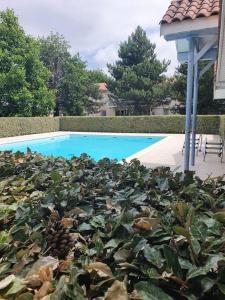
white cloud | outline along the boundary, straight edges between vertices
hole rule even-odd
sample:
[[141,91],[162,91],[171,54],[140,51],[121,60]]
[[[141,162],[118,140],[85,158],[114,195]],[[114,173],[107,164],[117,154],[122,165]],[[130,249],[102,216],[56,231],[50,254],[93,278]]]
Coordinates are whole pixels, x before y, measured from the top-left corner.
[[107,71],[107,63],[112,62],[113,62],[118,59],[117,51],[118,47],[119,46],[115,44],[111,44],[103,48],[98,49],[96,53],[93,56],[93,61],[94,65],[99,66],[103,66],[103,70],[106,71]]
[[159,23],[171,0],[159,0],[155,1],[151,0],[58,0],[1,0],[0,5],[0,10],[8,7],[13,8],[20,19],[20,22],[27,32],[33,35],[46,35],[51,31],[56,31],[64,35],[71,45],[74,53],[78,52],[87,59],[90,65],[96,66],[104,68],[107,62],[111,62],[117,58],[117,51],[119,43],[127,38],[127,36],[140,24],[148,33],[149,37],[157,43],[157,52],[160,58],[172,59],[173,62],[169,72],[171,74],[175,65],[175,47],[166,42],[159,37]]
[[170,61],[170,65],[169,65],[167,74],[169,75],[173,75],[175,69],[178,65],[176,53],[176,49],[175,44],[174,42],[169,42],[165,41],[163,37],[160,37],[158,33],[150,35],[149,36],[152,42],[154,42],[156,45],[156,51],[159,59],[161,60],[165,59]]

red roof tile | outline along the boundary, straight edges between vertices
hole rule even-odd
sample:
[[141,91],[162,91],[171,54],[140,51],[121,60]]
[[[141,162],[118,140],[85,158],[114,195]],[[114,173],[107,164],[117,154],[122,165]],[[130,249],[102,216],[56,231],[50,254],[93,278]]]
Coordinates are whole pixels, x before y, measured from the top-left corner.
[[105,83],[98,83],[99,91],[103,92],[107,92],[108,91],[107,84]]
[[209,17],[213,15],[218,15],[220,11],[220,0],[173,0],[162,20],[161,22],[162,24],[166,23],[169,24],[175,22],[180,22],[184,20],[190,19],[193,20],[197,18],[205,17]]

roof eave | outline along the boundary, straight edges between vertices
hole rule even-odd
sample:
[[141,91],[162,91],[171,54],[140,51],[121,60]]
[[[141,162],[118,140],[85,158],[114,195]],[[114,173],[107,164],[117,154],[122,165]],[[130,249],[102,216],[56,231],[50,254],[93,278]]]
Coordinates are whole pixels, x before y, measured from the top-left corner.
[[161,24],[160,29],[160,35],[165,37],[164,38],[168,41],[169,41],[186,38],[188,37],[195,36],[213,35],[218,34],[218,24],[219,16],[217,15],[212,15],[214,16],[198,18],[194,20],[184,20],[181,22],[165,23]]

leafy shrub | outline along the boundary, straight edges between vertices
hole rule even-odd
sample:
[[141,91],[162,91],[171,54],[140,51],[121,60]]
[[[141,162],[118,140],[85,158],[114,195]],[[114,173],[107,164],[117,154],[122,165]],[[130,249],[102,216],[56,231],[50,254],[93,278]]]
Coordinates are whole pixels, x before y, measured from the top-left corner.
[[7,137],[21,135],[40,133],[59,131],[59,118],[47,117],[7,117],[4,117],[0,118],[0,137]]
[[[185,116],[177,115],[171,116],[140,116],[132,117],[134,116],[124,117],[62,117],[60,122],[60,126],[61,130],[69,131],[100,132],[113,132],[136,133],[183,133],[185,124]],[[197,125],[197,132],[204,134],[218,134],[219,130],[220,122],[220,116],[198,116]]]
[[[46,158],[30,153],[26,154],[5,152],[0,154],[0,297],[14,299],[33,299],[33,294],[38,299],[51,293],[52,299],[108,299],[136,299],[181,300],[188,299],[225,299],[225,194],[224,190],[225,182],[223,178],[202,180],[194,177],[192,173],[184,175],[180,173],[173,174],[168,168],[163,168],[151,170],[144,167],[136,160],[122,164],[104,159],[97,163],[84,156],[67,160],[60,158]],[[46,230],[50,224],[57,222],[64,226],[74,242],[68,257],[62,260],[51,256],[51,248],[47,245]],[[61,233],[54,232],[58,239]]]

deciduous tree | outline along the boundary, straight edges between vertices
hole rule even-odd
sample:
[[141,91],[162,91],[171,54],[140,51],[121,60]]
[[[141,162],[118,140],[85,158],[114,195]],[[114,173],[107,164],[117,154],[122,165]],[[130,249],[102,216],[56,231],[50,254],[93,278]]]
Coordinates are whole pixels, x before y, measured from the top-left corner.
[[51,33],[48,37],[39,39],[41,47],[40,57],[44,64],[50,71],[52,75],[49,82],[49,87],[56,90],[56,98],[55,115],[63,114],[70,115],[81,115],[87,112],[91,112],[95,107],[95,99],[99,97],[98,89],[95,83],[97,79],[103,78],[103,74],[100,70],[96,71],[87,71],[86,67],[86,63],[82,60],[78,54],[73,56],[70,54],[70,46],[63,36],[57,33]]
[[0,11],[0,93],[0,116],[37,116],[48,115],[52,110],[54,106],[54,90],[49,90],[47,84],[50,73],[40,60],[38,43],[31,37],[26,35],[13,11],[13,10],[8,9],[4,11]]

